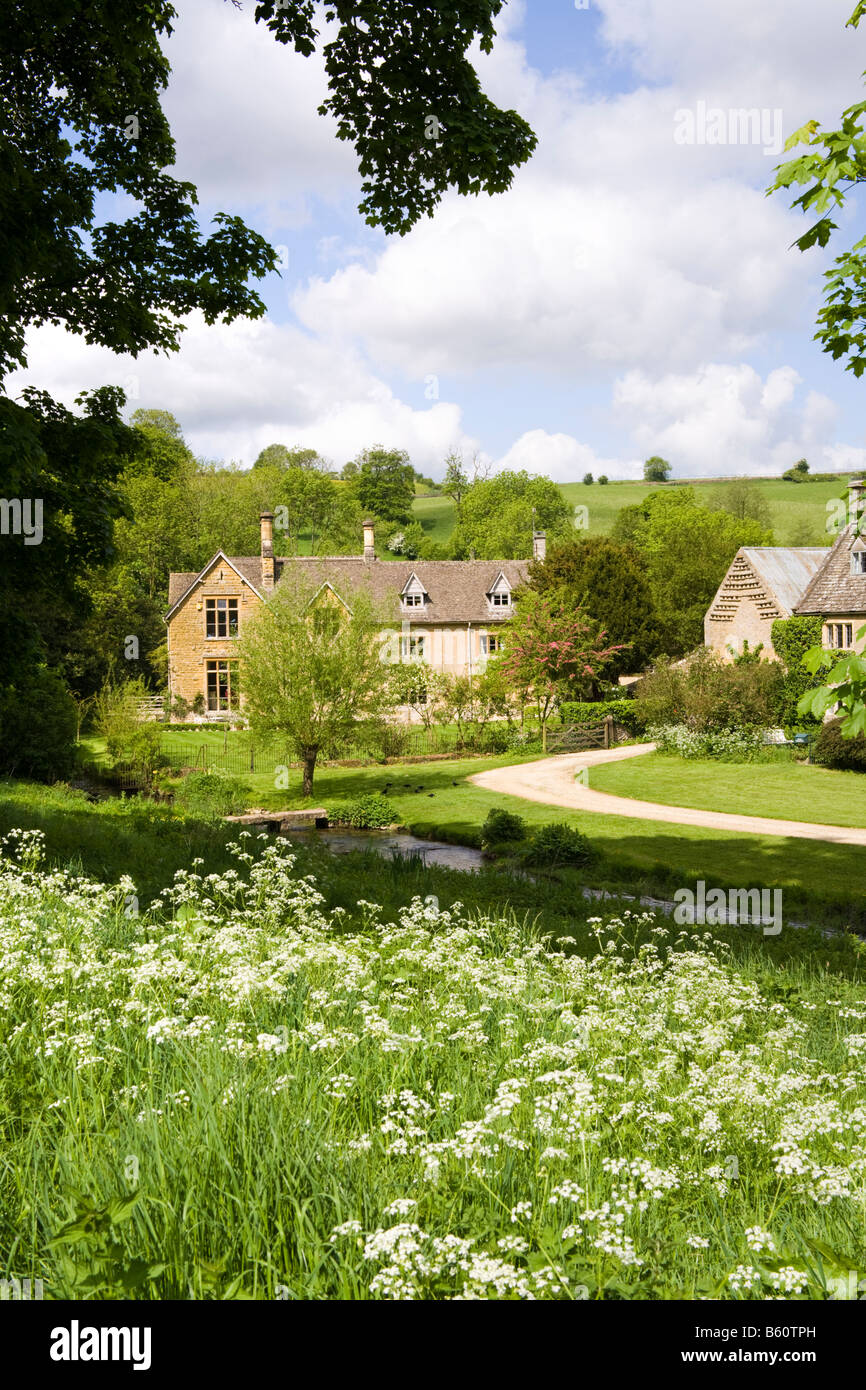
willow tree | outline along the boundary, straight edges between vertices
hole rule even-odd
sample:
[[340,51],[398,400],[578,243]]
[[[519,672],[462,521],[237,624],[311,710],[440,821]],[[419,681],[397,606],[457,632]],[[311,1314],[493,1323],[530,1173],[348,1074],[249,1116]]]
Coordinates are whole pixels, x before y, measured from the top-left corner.
[[394,705],[383,657],[383,619],[368,591],[362,587],[338,597],[330,586],[316,587],[304,578],[286,575],[255,617],[246,624],[238,651],[246,711],[254,736],[280,737],[303,765],[303,796],[311,796],[316,765],[323,750],[350,738],[358,724],[380,717]]

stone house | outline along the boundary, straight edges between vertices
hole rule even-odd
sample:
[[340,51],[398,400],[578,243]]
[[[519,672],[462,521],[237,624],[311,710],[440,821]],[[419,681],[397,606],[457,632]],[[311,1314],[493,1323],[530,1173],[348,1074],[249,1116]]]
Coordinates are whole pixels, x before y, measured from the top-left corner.
[[771,637],[773,621],[791,617],[810,584],[817,575],[828,556],[827,548],[742,547],[735,556],[705,616],[705,645],[728,661],[745,651],[745,643],[751,651],[763,643],[762,658],[769,660],[776,659]]
[[[513,612],[513,593],[529,574],[527,561],[381,561],[375,556],[373,522],[364,522],[364,552],[359,556],[278,558],[274,553],[272,512],[261,514],[261,547],[259,556],[229,557],[219,551],[200,573],[171,573],[169,584],[169,609],[167,613],[169,698],[193,701],[200,695],[204,703],[203,721],[223,719],[239,705],[237,640],[246,624],[284,576],[296,572],[317,592],[327,586],[338,600],[345,602],[353,590],[363,585],[393,618],[382,636],[390,636],[393,656],[402,661],[422,660],[436,671],[469,675],[482,670],[489,656],[501,650],[503,629]],[[544,558],[546,538],[538,532],[533,544],[535,558]]]
[[727,659],[741,653],[747,640],[751,650],[763,642],[763,656],[771,661],[775,656],[771,638],[772,622],[795,615],[821,617],[823,629],[822,643],[825,647],[862,650],[866,644],[857,641],[856,633],[866,622],[866,541],[861,534],[863,484],[855,480],[849,487],[848,521],[831,548],[743,547],[737,553],[705,617],[705,644]]
[[863,651],[866,641],[857,637],[858,630],[866,624],[866,540],[861,533],[862,515],[862,482],[853,482],[849,490],[849,520],[826,555],[824,562],[806,589],[796,607],[796,614],[818,616],[822,619],[822,645],[827,648]]

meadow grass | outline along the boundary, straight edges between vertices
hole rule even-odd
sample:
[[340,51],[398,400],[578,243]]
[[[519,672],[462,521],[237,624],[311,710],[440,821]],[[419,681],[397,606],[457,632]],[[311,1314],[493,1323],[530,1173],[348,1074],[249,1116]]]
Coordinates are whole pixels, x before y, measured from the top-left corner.
[[[847,497],[847,474],[836,477],[817,474],[804,483],[796,484],[777,478],[749,479],[767,502],[777,545],[792,545],[804,525],[812,529],[815,538],[809,543],[819,545],[828,542],[826,504],[831,499]],[[621,508],[637,504],[661,485],[638,482],[612,482],[606,485],[574,483],[560,484],[560,490],[570,506],[584,505],[588,510],[588,534],[610,534]],[[430,538],[442,543],[447,541],[456,523],[456,510],[452,501],[445,497],[427,497],[414,500],[414,514]],[[706,504],[711,493],[725,486],[724,480],[710,479],[688,484],[695,487],[699,503]]]
[[350,911],[328,904],[328,880],[340,867],[243,834],[223,873],[194,862],[155,908],[128,914],[129,881],[114,890],[45,866],[38,834],[8,838],[0,862],[0,996],[8,1025],[0,1057],[0,1263],[8,1275],[43,1279],[47,1298],[695,1298],[828,1297],[864,1266],[865,1007],[858,945],[842,940],[820,951],[799,932],[767,941],[741,928],[721,939],[625,913],[603,921],[578,907],[552,938],[512,911],[481,912],[415,895],[404,877],[402,907],[387,911],[373,905],[385,878],[357,874]]
[[656,753],[589,769],[589,786],[615,795],[680,806],[857,828],[866,826],[866,781],[861,773],[835,770],[800,762],[730,763],[711,760],[684,759],[672,754]]

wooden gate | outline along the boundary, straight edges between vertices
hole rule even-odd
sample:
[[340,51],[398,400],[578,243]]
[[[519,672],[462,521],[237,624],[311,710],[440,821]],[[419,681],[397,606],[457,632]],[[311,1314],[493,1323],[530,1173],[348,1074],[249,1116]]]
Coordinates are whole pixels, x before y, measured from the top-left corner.
[[614,720],[609,717],[595,725],[571,725],[566,728],[550,731],[547,736],[547,752],[552,754],[594,750],[612,747],[615,742]]

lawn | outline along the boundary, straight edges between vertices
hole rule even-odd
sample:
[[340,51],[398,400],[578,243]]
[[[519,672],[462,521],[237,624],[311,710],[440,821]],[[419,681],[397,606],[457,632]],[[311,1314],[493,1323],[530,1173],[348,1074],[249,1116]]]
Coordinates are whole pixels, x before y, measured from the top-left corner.
[[[560,820],[585,832],[601,850],[600,862],[587,880],[616,892],[666,893],[700,878],[719,887],[779,887],[786,891],[786,912],[815,919],[866,924],[866,906],[852,900],[850,885],[857,881],[863,853],[858,848],[760,835],[747,835],[566,810],[495,794],[472,785],[467,779],[472,773],[531,760],[525,752],[490,758],[451,759],[419,763],[372,764],[356,768],[321,766],[316,772],[313,795],[307,803],[302,799],[300,769],[290,768],[288,789],[278,784],[273,764],[250,775],[243,755],[229,758],[229,770],[244,786],[247,806],[273,810],[323,806],[333,815],[367,793],[383,793],[394,806],[396,819],[417,834],[452,842],[478,846],[483,823],[490,809],[500,805],[522,816],[530,827]],[[178,730],[177,734],[209,745],[208,766],[218,766],[223,735],[216,730]],[[40,826],[40,816],[16,820],[16,797],[0,800],[0,830],[16,825]],[[102,865],[106,846],[96,834],[91,864]],[[736,778],[744,769],[738,764],[726,768]],[[147,863],[140,866],[149,882],[153,876]],[[857,774],[826,774],[848,780]],[[19,813],[29,816],[33,808],[25,805]],[[126,852],[137,859],[134,843]]]
[[866,827],[866,777],[860,774],[795,763],[730,764],[711,760],[691,760],[668,754],[656,753],[589,769],[589,785],[596,790],[619,796],[671,805],[848,827]]

